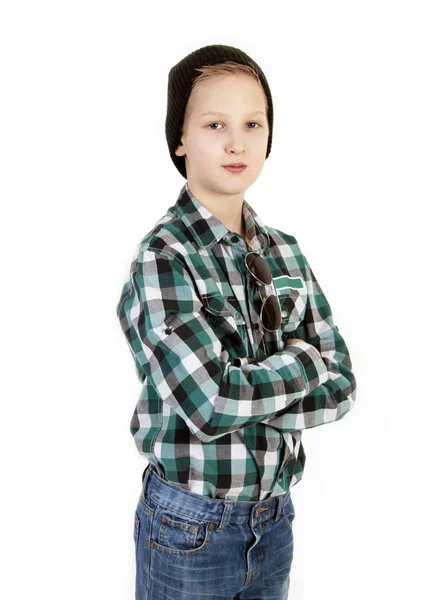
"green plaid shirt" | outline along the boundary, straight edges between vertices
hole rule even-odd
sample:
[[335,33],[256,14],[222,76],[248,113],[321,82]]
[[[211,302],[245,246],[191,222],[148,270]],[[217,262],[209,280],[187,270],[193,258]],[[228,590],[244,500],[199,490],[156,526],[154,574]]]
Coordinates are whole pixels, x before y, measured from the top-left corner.
[[[131,351],[142,387],[130,425],[137,449],[150,462],[161,477],[190,491],[211,498],[245,501],[259,501],[284,493],[302,478],[305,458],[301,437],[303,430],[339,420],[354,406],[356,383],[347,346],[334,322],[329,304],[295,238],[273,227],[265,226],[245,199],[242,208],[249,248],[262,254],[271,269],[274,289],[282,310],[281,327],[274,333],[264,330],[259,318],[262,298],[254,278],[246,270],[243,257],[249,249],[241,236],[231,231],[193,196],[186,181],[177,200],[138,245],[116,309],[117,315]],[[285,345],[287,337],[296,337],[303,341]]]

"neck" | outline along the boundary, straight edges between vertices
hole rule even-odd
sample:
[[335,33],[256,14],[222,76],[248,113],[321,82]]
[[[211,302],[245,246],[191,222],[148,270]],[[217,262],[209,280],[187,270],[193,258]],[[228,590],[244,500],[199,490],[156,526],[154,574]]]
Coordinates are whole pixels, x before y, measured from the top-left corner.
[[194,181],[188,179],[188,187],[191,192],[202,205],[219,219],[229,230],[239,234],[245,238],[245,225],[242,213],[244,194],[243,192],[231,195],[227,194],[219,194],[206,189]]

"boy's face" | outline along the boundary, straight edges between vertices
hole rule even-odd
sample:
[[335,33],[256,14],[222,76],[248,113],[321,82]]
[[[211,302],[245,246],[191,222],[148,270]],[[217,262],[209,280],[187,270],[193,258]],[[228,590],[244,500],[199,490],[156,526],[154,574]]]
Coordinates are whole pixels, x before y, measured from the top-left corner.
[[[187,106],[181,143],[175,151],[176,155],[185,157],[187,179],[189,187],[220,195],[235,195],[243,199],[243,194],[258,177],[263,167],[266,154],[269,130],[266,112],[266,100],[262,86],[246,74],[231,74],[217,77],[201,82],[198,89],[192,90]],[[246,163],[247,167],[240,173],[231,173],[222,166],[238,162]],[[203,114],[211,111],[215,111],[223,114]],[[254,113],[261,110],[261,114]]]

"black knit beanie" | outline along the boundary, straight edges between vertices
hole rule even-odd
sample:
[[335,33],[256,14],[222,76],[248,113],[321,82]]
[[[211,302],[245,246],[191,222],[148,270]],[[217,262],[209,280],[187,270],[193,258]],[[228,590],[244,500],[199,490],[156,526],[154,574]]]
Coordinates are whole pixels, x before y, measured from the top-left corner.
[[173,162],[183,177],[187,179],[184,156],[177,156],[174,151],[180,143],[185,110],[192,88],[192,81],[201,74],[194,69],[208,65],[212,65],[230,60],[245,65],[251,66],[257,72],[267,99],[269,132],[266,158],[269,156],[272,142],[273,108],[271,92],[265,76],[258,64],[243,51],[235,47],[224,45],[209,45],[192,52],[171,68],[168,78],[168,91],[167,112],[165,126],[166,137],[170,155]]

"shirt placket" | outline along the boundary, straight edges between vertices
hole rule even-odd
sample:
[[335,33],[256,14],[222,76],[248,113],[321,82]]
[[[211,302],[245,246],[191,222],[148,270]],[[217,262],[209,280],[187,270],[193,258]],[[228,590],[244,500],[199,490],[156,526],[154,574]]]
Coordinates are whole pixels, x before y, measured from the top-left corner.
[[248,335],[249,348],[249,355],[254,358],[260,360],[266,356],[262,328],[259,315],[255,309],[255,302],[259,303],[255,296],[255,292],[249,284],[244,258],[247,251],[244,239],[236,233],[230,239],[238,271],[245,291],[245,298],[241,307],[241,312],[246,323]]

